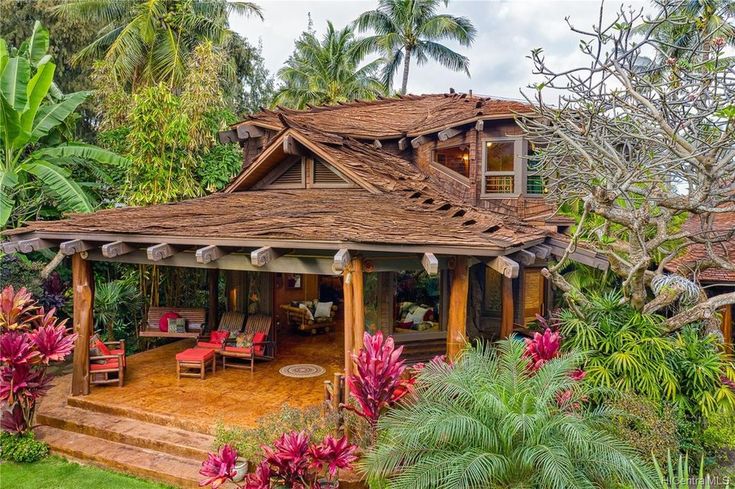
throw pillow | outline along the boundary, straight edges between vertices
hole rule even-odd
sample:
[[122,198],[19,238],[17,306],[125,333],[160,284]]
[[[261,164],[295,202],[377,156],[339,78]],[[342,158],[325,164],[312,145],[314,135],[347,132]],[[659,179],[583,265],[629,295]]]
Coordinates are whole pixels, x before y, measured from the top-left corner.
[[314,316],[317,318],[331,318],[331,311],[333,302],[317,302],[316,308]]
[[160,331],[164,332],[168,332],[168,320],[171,319],[180,318],[180,316],[177,312],[170,311],[163,314],[159,320],[159,327]]
[[94,347],[100,351],[102,355],[111,355],[112,353],[110,349],[98,338],[97,338],[96,342],[94,346]]
[[229,338],[230,334],[230,332],[225,330],[226,331],[217,330],[216,331],[212,331],[210,335],[210,341],[214,343],[220,343],[224,341]]
[[253,340],[253,333],[239,333],[236,337],[235,341],[236,347],[241,348],[248,348],[252,346]]
[[309,320],[313,320],[314,318],[314,316],[312,312],[306,304],[302,303],[300,303],[299,306],[300,309],[304,309],[307,313],[307,319]]
[[406,316],[406,321],[410,321],[415,324],[421,323],[424,319],[424,317],[428,310],[427,308],[417,307],[411,312]]

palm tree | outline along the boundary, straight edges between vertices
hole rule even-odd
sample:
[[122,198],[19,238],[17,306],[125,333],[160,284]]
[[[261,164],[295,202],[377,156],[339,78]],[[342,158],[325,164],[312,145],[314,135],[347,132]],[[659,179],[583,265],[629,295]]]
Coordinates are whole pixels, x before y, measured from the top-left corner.
[[129,85],[132,91],[141,84],[167,83],[171,88],[178,87],[185,73],[188,57],[199,42],[210,41],[216,46],[222,46],[233,34],[228,27],[228,15],[234,12],[263,18],[261,8],[252,2],[217,0],[127,0],[72,0],[58,6],[55,10],[62,15],[88,18],[105,23],[98,38],[78,53],[75,59],[80,62],[103,58],[110,62],[116,79]]
[[611,435],[606,428],[613,412],[603,407],[588,409],[584,400],[592,393],[586,383],[575,381],[571,376],[580,357],[576,355],[563,356],[550,361],[534,373],[529,372],[529,361],[524,356],[524,343],[506,339],[495,348],[482,345],[466,350],[454,365],[436,361],[429,363],[418,376],[415,394],[383,416],[378,425],[378,442],[366,454],[364,465],[369,481],[377,487],[389,487],[393,489],[508,487],[545,488],[598,487],[652,487],[653,473],[628,445]]
[[328,20],[326,33],[321,40],[311,30],[304,32],[296,42],[294,51],[278,74],[284,84],[274,96],[274,103],[300,109],[310,105],[329,105],[356,99],[374,99],[385,92],[384,86],[375,75],[379,68],[380,60],[376,60],[361,66],[362,57],[357,50],[353,29],[348,26],[338,31]]
[[440,3],[448,4],[448,0],[380,0],[377,9],[362,13],[355,22],[359,31],[373,30],[375,35],[362,39],[359,44],[360,51],[366,53],[375,51],[383,53],[387,60],[383,72],[383,80],[387,88],[391,87],[394,75],[403,63],[402,95],[406,93],[411,62],[414,56],[419,66],[431,59],[454,71],[465,71],[469,77],[469,59],[437,41],[456,40],[463,46],[470,46],[475,39],[476,29],[468,18],[436,13]]

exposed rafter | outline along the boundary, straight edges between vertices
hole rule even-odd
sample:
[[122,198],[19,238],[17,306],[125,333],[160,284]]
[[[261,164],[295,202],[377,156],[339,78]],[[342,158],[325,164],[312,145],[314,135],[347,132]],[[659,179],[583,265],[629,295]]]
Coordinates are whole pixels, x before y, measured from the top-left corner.
[[523,264],[524,266],[528,266],[534,264],[536,260],[536,255],[532,252],[525,250],[520,250],[510,255],[512,259]]
[[534,253],[538,259],[543,260],[547,259],[551,253],[551,248],[547,246],[543,245],[536,245],[527,249]]
[[440,141],[445,141],[449,139],[462,133],[463,132],[460,128],[452,127],[453,128],[448,128],[438,132],[437,136]]
[[238,126],[236,130],[238,138],[241,140],[245,140],[251,138],[255,138],[263,136],[265,134],[262,129],[253,125],[243,124]]
[[304,152],[297,141],[294,137],[289,135],[283,138],[283,150],[285,154],[300,156],[304,156]]
[[409,141],[408,138],[404,137],[398,140],[398,147],[400,151],[403,151],[407,149],[409,145]]
[[280,250],[267,246],[255,250],[251,252],[251,261],[252,265],[258,267],[262,267],[271,262],[275,260],[286,253],[286,250]]
[[195,254],[197,263],[206,264],[215,261],[224,256],[225,256],[226,252],[222,248],[215,245],[210,245],[205,247],[197,249]]
[[475,129],[476,131],[481,132],[484,130],[484,121],[481,119],[475,123]]
[[112,258],[124,255],[132,252],[138,249],[130,244],[120,241],[113,241],[115,242],[108,243],[102,246],[101,251],[102,251],[102,255],[108,258]]
[[439,262],[436,256],[432,253],[424,253],[421,262],[424,269],[427,273],[432,276],[437,274],[439,269]]
[[0,248],[2,252],[8,254],[18,252],[18,243],[14,241],[10,241],[6,242],[0,243]]
[[428,143],[431,139],[427,135],[423,135],[415,138],[411,139],[411,145],[414,149],[418,148],[423,144]]
[[340,272],[344,270],[347,266],[351,260],[351,256],[349,250],[345,248],[338,251],[334,256],[334,271]]
[[74,239],[76,240],[67,241],[60,243],[59,247],[60,251],[63,255],[70,256],[76,253],[89,250],[98,247],[90,242],[79,240],[81,239]]
[[31,238],[33,239],[21,240],[17,242],[18,250],[22,253],[29,253],[52,247],[55,244],[51,241],[38,238]]
[[177,253],[177,249],[173,246],[167,243],[163,243],[148,247],[146,251],[147,256],[149,260],[154,261],[160,261],[167,258],[171,257]]
[[503,256],[499,256],[487,262],[487,266],[492,269],[496,271],[502,275],[508,278],[517,278],[519,273],[519,264],[515,261],[507,257]]

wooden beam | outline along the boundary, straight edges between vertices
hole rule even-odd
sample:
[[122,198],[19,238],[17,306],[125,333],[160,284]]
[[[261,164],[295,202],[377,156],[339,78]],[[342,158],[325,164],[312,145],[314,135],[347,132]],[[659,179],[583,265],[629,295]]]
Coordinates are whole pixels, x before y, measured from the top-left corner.
[[445,141],[449,139],[462,133],[463,131],[460,129],[455,127],[453,128],[448,128],[441,131],[437,134],[439,141]]
[[403,151],[407,149],[409,145],[409,141],[406,137],[402,137],[404,138],[399,139],[398,143],[398,147],[400,151]]
[[208,289],[208,299],[207,324],[210,331],[215,330],[218,326],[219,293],[219,269],[207,269]]
[[429,137],[425,135],[424,135],[411,139],[411,146],[415,149],[426,143],[430,141]]
[[527,250],[535,254],[538,259],[543,260],[547,259],[551,253],[551,248],[547,246],[543,245],[536,245],[529,248]]
[[6,254],[15,253],[19,251],[18,248],[18,243],[15,241],[5,241],[7,242],[0,243],[0,248],[2,252]]
[[109,258],[113,258],[127,254],[137,250],[138,249],[130,244],[121,241],[113,241],[115,242],[108,243],[102,246],[101,250],[103,256]]
[[475,129],[476,131],[481,132],[484,130],[484,121],[481,119],[475,123]]
[[[609,262],[602,257],[600,257],[595,253],[590,254],[589,250],[581,251],[578,249],[572,252],[568,256],[568,258],[574,261],[605,271],[609,268]],[[566,247],[563,248],[555,245],[551,245],[551,255],[561,258],[564,254],[566,250]]]
[[431,253],[424,253],[421,262],[423,267],[428,274],[433,276],[437,274],[439,269],[439,262],[435,255]]
[[[352,277],[351,270],[346,267],[343,272],[342,278],[343,286],[344,346],[344,371],[347,378],[352,375],[353,369],[352,355],[354,351],[354,307],[353,305],[354,297],[352,285]],[[348,382],[345,382],[345,399],[349,399],[349,389]]]
[[451,281],[447,325],[447,348],[446,353],[449,358],[456,358],[466,344],[467,307],[468,303],[469,281],[469,271],[468,260],[466,256],[457,256],[455,259],[455,267],[453,271],[453,276]]
[[72,396],[89,395],[89,341],[93,328],[93,304],[94,300],[92,288],[93,280],[91,263],[81,257],[80,253],[72,255],[73,318],[73,330],[77,336],[73,356],[73,362],[71,392]]
[[69,241],[62,242],[59,246],[60,251],[63,255],[70,256],[80,252],[89,250],[97,247],[97,246],[88,242],[77,239]]
[[500,335],[501,339],[509,337],[513,331],[514,309],[512,282],[512,278],[504,276],[502,280],[501,322]]
[[195,254],[197,263],[206,264],[217,260],[226,255],[225,251],[221,248],[215,245],[212,245],[197,249]]
[[382,147],[382,144],[380,140],[376,139],[375,139],[372,144],[374,148],[379,149],[383,148]]
[[167,243],[164,243],[151,246],[146,249],[146,253],[149,260],[154,261],[160,261],[170,257],[177,253],[177,249],[173,246]]
[[284,254],[285,254],[285,250],[278,250],[268,246],[253,250],[250,256],[252,265],[256,267],[262,267],[275,260]]
[[350,253],[348,249],[344,248],[338,251],[334,256],[333,263],[334,261],[334,270],[340,272],[346,269],[351,259]]
[[218,137],[220,144],[237,143],[239,140],[236,129],[230,129],[232,130],[218,131]]
[[295,138],[291,136],[286,136],[283,140],[283,149],[284,153],[291,155],[304,156],[304,152],[299,146],[299,144]]
[[354,320],[353,333],[354,334],[353,347],[355,351],[359,350],[363,345],[363,338],[365,330],[365,315],[364,292],[363,261],[361,257],[357,257],[352,260],[352,280],[353,302],[353,316]]
[[520,250],[510,255],[513,260],[521,263],[526,266],[534,264],[536,260],[536,255],[532,252],[524,250]]
[[487,262],[487,266],[491,268],[499,273],[504,276],[510,278],[514,278],[518,277],[519,271],[519,264],[513,260],[507,257],[503,256],[499,256]]
[[237,135],[240,140],[245,140],[251,138],[255,138],[260,137],[264,135],[263,129],[253,125],[245,124],[237,126],[236,131]]
[[18,251],[22,253],[29,253],[52,247],[54,244],[50,241],[38,238],[34,238],[26,240],[21,240],[17,242]]

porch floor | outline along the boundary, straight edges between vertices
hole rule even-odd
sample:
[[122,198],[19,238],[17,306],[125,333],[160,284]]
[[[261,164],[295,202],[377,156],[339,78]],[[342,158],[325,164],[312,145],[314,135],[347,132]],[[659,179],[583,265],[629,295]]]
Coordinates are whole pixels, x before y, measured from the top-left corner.
[[[89,396],[69,397],[69,405],[175,426],[204,433],[211,432],[217,421],[232,426],[252,426],[259,417],[278,411],[286,403],[293,407],[317,406],[323,399],[323,381],[332,380],[335,373],[343,370],[343,340],[341,331],[314,336],[283,334],[278,337],[278,353],[274,361],[256,361],[254,373],[248,370],[229,368],[223,372],[219,361],[216,373],[207,372],[206,378],[177,378],[175,357],[177,353],[193,346],[194,340],[182,340],[133,355],[128,358],[124,387],[110,386],[92,386]],[[302,379],[286,377],[278,372],[284,366],[299,363],[315,364],[327,369],[323,376]]]

